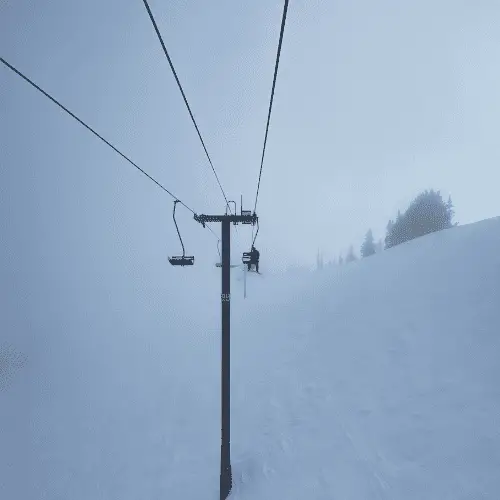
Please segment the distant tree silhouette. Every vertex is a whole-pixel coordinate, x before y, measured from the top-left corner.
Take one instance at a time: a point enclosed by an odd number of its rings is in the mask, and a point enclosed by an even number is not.
[[[346,263],[350,263],[356,260],[358,260],[357,259],[354,253],[354,248],[352,244],[349,249],[349,251],[345,259]]]
[[[316,259],[316,266],[318,270],[323,269],[324,265],[323,255],[320,252],[318,248]]]
[[[427,190],[417,196],[411,203],[403,216],[399,211],[398,216],[395,222],[390,220],[387,226],[387,232],[385,240],[385,248],[390,248],[403,243],[427,234],[449,228],[453,226],[452,221],[454,213],[451,196],[445,204],[439,191]]]
[[[362,257],[364,258],[373,255],[376,251],[374,241],[373,234],[371,229],[370,228],[366,234],[365,239],[362,245],[361,246],[360,252]]]
[[[385,243],[385,249],[390,248],[392,245],[392,234],[394,226],[394,222],[390,219],[386,227],[386,236],[384,241]]]

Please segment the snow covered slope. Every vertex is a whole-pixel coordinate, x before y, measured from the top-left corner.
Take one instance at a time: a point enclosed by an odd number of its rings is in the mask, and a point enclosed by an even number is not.
[[[394,500],[499,499],[500,491],[500,217],[427,236],[342,268],[296,277],[267,275],[248,277],[248,297],[245,301],[236,270],[232,282],[232,418],[233,500],[389,499]],[[196,286],[195,273],[185,273],[182,288],[193,309],[168,294],[169,284],[145,283],[122,299],[113,299],[113,290],[89,293],[84,306],[66,300],[66,309],[47,312],[44,321],[31,318],[38,328],[27,361],[0,392],[0,498],[95,500],[177,499],[218,500],[220,361],[220,270],[215,268],[204,289]]]
[[[262,317],[253,337],[245,339],[245,366],[238,367],[238,388],[244,388],[234,404],[238,417],[234,439],[252,472],[238,486],[239,498],[424,499],[500,498],[500,222],[498,218],[428,236],[313,279],[282,308]],[[252,363],[261,368],[252,378]]]

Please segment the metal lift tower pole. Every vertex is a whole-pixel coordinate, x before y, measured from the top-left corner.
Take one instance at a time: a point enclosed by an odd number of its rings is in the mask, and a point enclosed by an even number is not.
[[[221,363],[221,452],[220,475],[220,500],[225,500],[229,494],[232,486],[232,474],[230,456],[230,221],[226,219],[222,221],[221,235],[222,243],[222,289],[221,302],[222,306],[221,310],[222,316]]]
[[[242,211],[241,215],[201,215],[195,214],[194,219],[205,227],[206,222],[221,222],[222,256],[222,287],[221,296],[222,330],[221,349],[222,353],[221,368],[221,450],[220,473],[220,500],[226,500],[232,488],[232,473],[230,457],[230,267],[230,223],[256,224],[257,216],[249,211]]]

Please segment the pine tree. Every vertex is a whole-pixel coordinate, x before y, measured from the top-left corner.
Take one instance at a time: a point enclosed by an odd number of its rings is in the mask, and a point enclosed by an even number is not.
[[[451,196],[449,196],[446,206],[447,212],[450,222],[450,224],[455,214],[454,207],[452,201]],[[456,222],[451,225],[456,226],[458,225],[458,222]]]
[[[392,233],[394,225],[394,221],[390,220],[389,221],[386,228],[385,247],[387,249],[392,247],[393,246],[392,241]]]
[[[453,226],[452,221],[454,213],[451,197],[449,197],[448,202],[444,202],[439,191],[427,190],[418,195],[411,203],[403,216],[398,210],[398,216],[395,222],[389,221],[387,228],[387,233],[385,241],[387,249],[427,234],[449,228]]]
[[[318,248],[316,260],[317,268],[319,270],[323,269],[324,266],[323,257]]]
[[[360,252],[362,257],[364,258],[372,255],[376,253],[374,241],[373,234],[371,229],[369,229],[365,237],[365,239],[361,247]]]
[[[357,259],[354,253],[354,248],[352,244],[349,248],[349,251],[347,256],[346,257],[346,263],[350,263],[356,260],[358,260]]]

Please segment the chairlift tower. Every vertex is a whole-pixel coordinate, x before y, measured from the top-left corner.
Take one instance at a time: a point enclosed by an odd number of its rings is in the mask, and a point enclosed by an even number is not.
[[[220,500],[225,500],[231,491],[232,485],[232,472],[230,456],[230,266],[230,224],[238,225],[238,223],[255,225],[259,219],[254,212],[241,210],[240,214],[236,215],[236,202],[235,205],[235,215],[227,215],[227,207],[225,215],[194,215],[194,219],[205,227],[206,222],[221,222],[222,258],[221,266],[222,270],[221,311],[222,317],[221,364],[221,451],[220,474]]]

